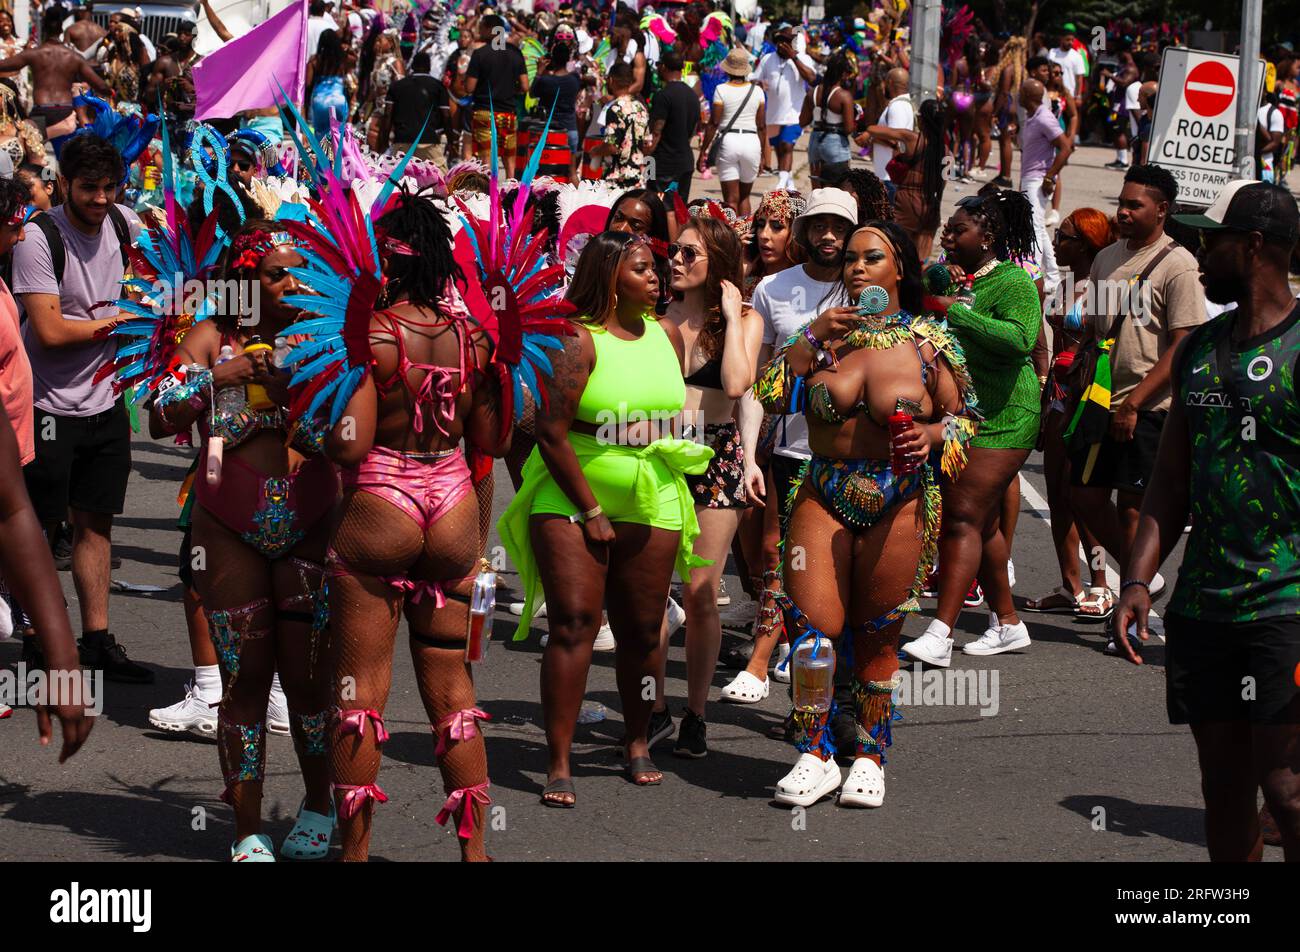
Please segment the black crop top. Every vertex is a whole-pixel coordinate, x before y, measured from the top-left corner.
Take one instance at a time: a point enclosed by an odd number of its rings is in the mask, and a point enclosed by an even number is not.
[[[721,371],[721,357],[713,357],[690,375],[684,378],[684,382],[689,385],[704,388],[723,390]]]

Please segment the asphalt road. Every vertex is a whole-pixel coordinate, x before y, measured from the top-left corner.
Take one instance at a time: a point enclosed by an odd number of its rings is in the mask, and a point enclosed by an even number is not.
[[[1031,647],[985,660],[957,655],[954,666],[997,678],[997,712],[984,717],[977,706],[912,704],[904,708],[888,763],[886,806],[876,811],[843,810],[827,799],[800,816],[770,802],[771,789],[797,756],[778,736],[788,701],[780,684],[766,701],[753,706],[709,705],[709,757],[700,761],[678,760],[665,744],[656,754],[666,778],[660,787],[638,789],[622,777],[615,746],[621,733],[612,654],[597,654],[587,696],[607,705],[609,720],[577,729],[574,766],[578,809],[546,810],[537,801],[546,768],[537,677],[544,620],[528,641],[511,645],[512,617],[498,617],[492,653],[477,673],[480,703],[494,718],[486,727],[494,811],[488,849],[498,860],[791,859],[1010,860],[1202,860],[1206,857],[1194,747],[1187,729],[1168,725],[1164,711],[1163,648],[1153,641],[1142,668],[1102,655],[1103,629],[1062,616],[1030,615]],[[109,685],[105,709],[84,749],[66,766],[36,743],[34,714],[21,708],[0,724],[6,754],[0,764],[0,855],[6,859],[106,860],[123,859],[222,860],[233,835],[229,810],[217,800],[221,784],[214,744],[151,729],[147,710],[178,700],[191,669],[176,577],[175,493],[191,452],[138,437],[127,512],[117,523],[114,551],[124,559],[115,579],[163,588],[155,594],[112,594],[112,628],[134,658],[157,668],[154,686]],[[445,796],[408,656],[399,649],[387,719],[390,737],[379,782],[392,799],[378,808],[371,858],[398,861],[458,859],[454,834],[433,822]],[[1026,486],[1014,548],[1018,595],[1040,595],[1059,583],[1048,530],[1037,505],[1045,492],[1037,453],[1023,472]],[[289,831],[302,794],[289,739],[270,739],[265,810],[276,843]],[[1063,213],[1082,203],[1111,209],[1121,176],[1099,168],[1114,152],[1084,148],[1071,164]],[[674,712],[684,707],[684,657],[679,633],[670,652],[668,690]],[[725,623],[744,628],[753,611],[733,573],[726,576],[734,604],[723,611]],[[987,622],[984,608],[961,616],[958,642],[978,636]],[[509,480],[498,466],[498,512],[509,499]],[[18,644],[0,642],[0,665],[18,660]],[[1163,570],[1172,588],[1182,547]],[[921,633],[925,617],[907,622],[905,638]],[[75,618],[75,595],[67,572],[63,584]],[[731,673],[719,670],[713,697]]]

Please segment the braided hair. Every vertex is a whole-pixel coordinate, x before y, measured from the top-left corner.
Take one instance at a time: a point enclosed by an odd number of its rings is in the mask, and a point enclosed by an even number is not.
[[[896,222],[885,220],[868,220],[854,229],[846,241],[846,249],[853,236],[864,229],[871,229],[882,233],[891,244],[898,267],[898,300],[901,308],[914,315],[921,314],[923,310],[923,282],[919,256],[914,243],[907,233]]]
[[[406,244],[414,254],[386,254],[385,274],[393,300],[407,299],[413,305],[436,309],[436,302],[445,295],[448,281],[453,281],[463,289],[467,288],[466,279],[452,252],[454,242],[450,228],[440,208],[426,194],[402,191],[395,194],[395,204],[375,223],[384,236]]]
[[[1006,189],[965,199],[959,205],[970,217],[979,221],[985,233],[990,236],[994,253],[1000,260],[1024,261],[1035,258],[1038,247],[1035,234],[1032,204],[1022,192]]]
[[[857,198],[858,212],[858,221],[879,220],[893,221],[894,215],[893,208],[883,183],[871,170],[864,168],[852,168],[833,181],[828,180],[827,184],[850,192]]]

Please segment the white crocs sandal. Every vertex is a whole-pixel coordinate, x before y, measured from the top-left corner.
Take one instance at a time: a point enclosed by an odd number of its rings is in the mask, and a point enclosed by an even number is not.
[[[796,806],[807,807],[835,791],[840,785],[840,771],[834,760],[824,762],[813,753],[802,753],[791,770],[777,785],[774,800],[779,803]]]
[[[883,805],[885,790],[884,771],[871,757],[862,757],[854,760],[853,764],[840,789],[839,804],[846,807],[877,808]]]
[[[770,679],[760,680],[749,672],[742,670],[732,681],[721,690],[721,700],[741,704],[751,704],[759,702],[767,698],[770,691]]]
[[[778,646],[777,662],[771,674],[772,679],[782,683],[791,683],[791,671],[793,662],[787,664],[782,669],[781,664],[789,658],[790,649],[788,643],[780,642]]]

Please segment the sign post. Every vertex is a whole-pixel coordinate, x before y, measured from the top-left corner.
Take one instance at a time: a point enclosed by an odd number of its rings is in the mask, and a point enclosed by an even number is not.
[[[1179,204],[1203,207],[1211,206],[1226,183],[1241,174],[1237,157],[1240,140],[1236,128],[1239,101],[1243,99],[1254,105],[1259,101],[1263,76],[1262,65],[1251,71],[1251,88],[1242,95],[1238,57],[1228,55],[1173,47],[1166,49],[1162,61],[1157,99],[1153,113],[1148,161],[1168,169],[1179,183]]]
[[[1253,179],[1255,174],[1254,154],[1257,117],[1260,100],[1258,94],[1248,102],[1245,98],[1238,99],[1235,120],[1235,141],[1238,160],[1235,178]],[[1242,35],[1239,53],[1243,60],[1241,76],[1243,88],[1254,88],[1257,84],[1256,77],[1262,75],[1258,67],[1261,26],[1261,0],[1242,0]]]

